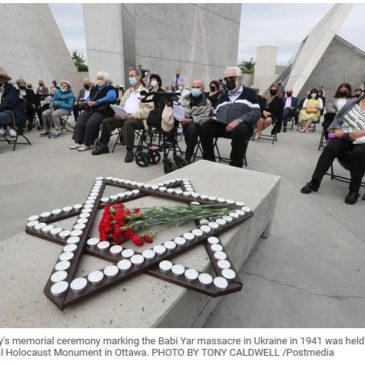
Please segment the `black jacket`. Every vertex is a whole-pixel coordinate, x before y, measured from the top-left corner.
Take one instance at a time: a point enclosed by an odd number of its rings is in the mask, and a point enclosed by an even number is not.
[[[19,98],[19,90],[9,83],[5,83],[4,90],[1,99],[0,108],[0,112],[9,111],[13,113],[15,120],[16,125],[20,127],[24,125],[26,119],[25,106],[24,100]]]

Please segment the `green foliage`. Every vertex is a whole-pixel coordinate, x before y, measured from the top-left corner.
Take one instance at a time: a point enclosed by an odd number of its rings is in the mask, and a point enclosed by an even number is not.
[[[79,54],[75,49],[72,53],[72,58],[76,67],[79,73],[80,72],[84,72],[88,71],[88,66],[85,64],[86,60],[82,54]]]
[[[253,60],[253,58],[250,58],[250,60],[244,60],[238,65],[243,73],[249,74],[253,74],[255,69],[255,63]]]

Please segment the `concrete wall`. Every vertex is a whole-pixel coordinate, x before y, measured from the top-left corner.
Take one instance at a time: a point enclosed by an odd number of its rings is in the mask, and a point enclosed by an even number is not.
[[[303,98],[306,91],[318,86],[323,85],[327,97],[332,98],[339,85],[344,82],[349,82],[353,89],[362,85],[365,80],[365,53],[337,35],[333,40],[306,82],[300,94]]]
[[[61,35],[51,12],[47,4],[0,4],[0,12],[1,16],[0,27],[0,43],[1,47],[0,58],[0,64],[10,75],[15,80],[21,77],[35,86],[40,78],[49,86],[53,79],[60,80],[65,79],[69,80],[72,86],[78,84],[78,76],[69,52]]]
[[[228,65],[236,65],[237,57],[241,4],[146,4],[84,4],[84,10],[87,50],[90,78],[100,67],[111,73],[112,80],[116,83],[125,84],[127,68],[133,65],[141,65],[162,77],[164,87],[170,82],[177,68],[181,68],[181,75],[188,87],[194,78],[201,78],[208,84],[210,80],[222,78],[224,70]],[[92,34],[95,27],[100,31],[96,34]]]
[[[255,71],[254,76],[253,87],[260,90],[259,91],[262,95],[268,87],[272,84],[276,77],[276,69],[277,51],[277,47],[273,46],[261,46],[257,48],[255,66]]]

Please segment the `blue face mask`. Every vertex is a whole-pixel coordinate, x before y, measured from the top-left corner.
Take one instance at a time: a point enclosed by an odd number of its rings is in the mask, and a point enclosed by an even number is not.
[[[138,83],[137,82],[136,78],[132,77],[131,76],[128,80],[130,85],[133,86],[134,86]]]
[[[193,97],[199,97],[202,93],[201,89],[197,88],[192,88],[191,91],[191,93]]]

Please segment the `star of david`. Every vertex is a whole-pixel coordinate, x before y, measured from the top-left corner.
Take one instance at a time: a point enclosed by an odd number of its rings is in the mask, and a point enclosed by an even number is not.
[[[226,252],[218,236],[253,216],[253,212],[241,202],[196,193],[190,181],[184,177],[155,184],[146,184],[113,177],[97,177],[84,204],[76,204],[29,217],[25,231],[29,234],[62,245],[63,248],[44,289],[45,295],[61,310],[68,306],[108,288],[143,273],[215,297],[220,296],[241,290],[243,285]],[[148,195],[190,204],[210,204],[227,206],[232,209],[230,213],[217,219],[196,222],[196,228],[148,249],[134,250],[89,236],[98,210],[111,203],[126,202],[144,197]],[[214,274],[203,272],[174,263],[172,259],[198,245],[204,245],[213,268]],[[90,272],[87,276],[74,277],[84,253],[109,261],[109,265],[99,270]],[[51,224],[72,217],[76,218],[72,231]],[[126,190],[118,194],[102,197],[106,186],[112,186]]]

